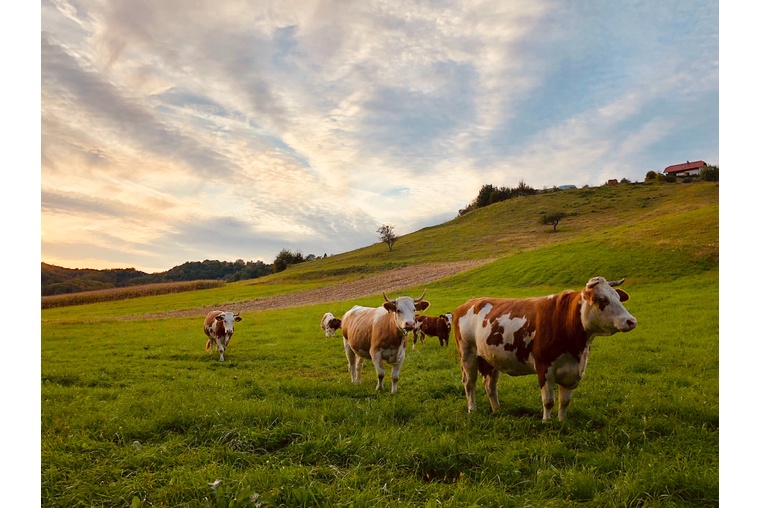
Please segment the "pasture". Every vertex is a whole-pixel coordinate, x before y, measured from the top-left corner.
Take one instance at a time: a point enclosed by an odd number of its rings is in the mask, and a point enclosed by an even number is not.
[[[374,392],[376,377],[371,362],[365,362],[361,385],[351,385],[341,337],[326,339],[318,323],[326,310],[339,317],[354,304],[380,306],[382,287],[375,296],[311,306],[243,313],[222,364],[216,354],[204,351],[203,316],[129,319],[152,310],[171,310],[226,301],[236,292],[247,298],[315,286],[321,269],[333,284],[337,273],[357,262],[353,252],[343,267],[330,257],[328,268],[305,267],[303,284],[289,275],[280,286],[277,280],[237,283],[198,292],[137,298],[113,303],[47,309],[42,312],[41,447],[42,506],[325,506],[717,506],[719,486],[717,192],[714,204],[686,204],[649,219],[633,216],[596,232],[595,237],[569,234],[514,252],[486,265],[427,285],[428,316],[450,311],[473,296],[536,296],[580,287],[593,275],[628,279],[622,287],[632,296],[625,306],[640,322],[633,332],[595,339],[584,380],[575,391],[566,422],[541,423],[541,401],[536,376],[500,378],[501,412],[492,415],[480,381],[477,388],[478,412],[468,415],[453,336],[447,349],[430,339],[407,352],[396,394]],[[424,288],[416,285],[402,293],[417,298]],[[669,228],[682,232],[679,239],[665,240]],[[396,258],[393,266],[413,262]],[[465,219],[476,222],[478,211]]]

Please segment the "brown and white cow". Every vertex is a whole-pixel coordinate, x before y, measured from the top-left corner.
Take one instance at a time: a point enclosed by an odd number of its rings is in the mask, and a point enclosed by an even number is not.
[[[376,390],[382,390],[385,373],[382,363],[386,362],[393,366],[391,394],[398,390],[399,372],[405,357],[407,332],[413,329],[415,311],[423,311],[429,306],[429,302],[423,300],[424,292],[418,299],[402,296],[390,301],[383,292],[385,303],[378,307],[354,306],[342,316],[343,342],[352,383],[360,383],[362,367],[365,359],[370,359],[374,364],[378,380]]]
[[[492,410],[496,411],[499,405],[497,386],[500,371],[512,376],[537,374],[543,403],[543,421],[550,421],[554,400],[554,386],[559,385],[558,420],[564,420],[573,389],[577,387],[584,375],[592,341],[596,337],[631,331],[636,327],[637,321],[621,304],[630,298],[625,291],[613,288],[625,280],[607,282],[602,276],[591,279],[581,291],[566,291],[560,294],[526,299],[475,298],[458,307],[454,314],[454,329],[469,412],[476,410],[475,392],[478,370],[483,375],[485,388]]]
[[[323,315],[321,322],[321,328],[325,333],[325,337],[334,337],[337,330],[341,328],[341,320],[335,317],[331,312],[328,312]]]
[[[206,316],[204,324],[204,331],[208,338],[205,348],[208,352],[212,347],[220,352],[220,361],[224,361],[224,353],[234,332],[234,323],[242,321],[241,317],[230,312],[216,310],[211,312]]]
[[[413,349],[416,343],[419,334],[421,343],[424,344],[425,335],[436,336],[439,340],[441,346],[448,345],[451,329],[451,323],[445,314],[438,316],[425,316],[419,315],[415,316],[415,322],[413,330]]]

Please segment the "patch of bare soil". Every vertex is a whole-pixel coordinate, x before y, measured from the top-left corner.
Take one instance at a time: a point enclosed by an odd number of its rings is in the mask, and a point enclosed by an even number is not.
[[[392,293],[411,287],[418,286],[451,276],[487,263],[492,260],[472,260],[470,261],[416,265],[393,270],[358,280],[287,294],[214,306],[159,313],[144,314],[140,316],[133,316],[125,319],[144,319],[174,317],[204,316],[210,311],[219,309],[237,313],[305,306],[360,298],[384,292],[391,298],[401,295]],[[406,295],[416,297],[420,295]]]

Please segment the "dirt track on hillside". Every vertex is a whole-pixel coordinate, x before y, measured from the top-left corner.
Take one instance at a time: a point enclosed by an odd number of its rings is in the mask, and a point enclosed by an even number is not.
[[[204,316],[209,312],[217,309],[241,313],[304,306],[355,299],[385,292],[391,298],[401,295],[395,293],[407,288],[421,285],[445,278],[490,262],[492,260],[475,260],[469,261],[445,263],[433,263],[406,267],[385,272],[358,280],[287,294],[214,306],[203,307],[178,311],[146,314],[129,317],[125,319],[154,319],[158,318]],[[406,295],[416,297],[420,295]]]

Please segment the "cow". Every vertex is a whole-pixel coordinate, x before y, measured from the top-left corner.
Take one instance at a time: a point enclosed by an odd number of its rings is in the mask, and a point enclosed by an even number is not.
[[[204,326],[204,331],[208,338],[205,348],[208,352],[212,347],[220,352],[220,361],[224,361],[224,353],[234,332],[234,323],[243,320],[240,316],[232,313],[218,310],[215,310],[208,313],[205,319]]]
[[[415,323],[412,331],[413,335],[413,349],[415,346],[419,332],[421,342],[423,345],[426,335],[434,336],[438,337],[441,346],[448,345],[451,329],[451,324],[445,315],[443,314],[436,317],[430,316],[423,316],[419,315],[415,316]]]
[[[492,410],[496,411],[499,406],[497,387],[500,371],[512,376],[537,374],[543,405],[543,422],[549,422],[554,404],[554,386],[559,385],[558,420],[564,421],[572,393],[584,376],[591,344],[595,337],[630,331],[636,327],[637,321],[621,304],[630,298],[624,290],[612,288],[621,284],[625,279],[609,282],[602,277],[593,277],[581,291],[568,290],[558,295],[525,299],[475,298],[458,307],[453,318],[455,337],[469,412],[476,411],[475,388],[478,371],[483,375],[485,388]]]
[[[334,337],[337,330],[341,328],[341,319],[335,318],[333,314],[328,312],[323,315],[321,322],[321,328],[325,333],[325,337]]]
[[[422,295],[418,299],[402,296],[390,301],[383,292],[384,302],[380,307],[371,307],[355,306],[345,313],[342,318],[343,341],[350,376],[353,383],[360,383],[362,367],[365,359],[369,359],[373,362],[377,375],[377,383],[376,390],[382,390],[385,373],[383,361],[393,366],[391,393],[397,393],[399,372],[405,358],[407,332],[413,330],[415,311],[423,311],[431,304],[423,299],[425,290]]]

